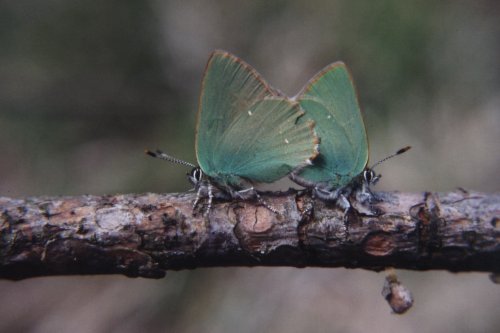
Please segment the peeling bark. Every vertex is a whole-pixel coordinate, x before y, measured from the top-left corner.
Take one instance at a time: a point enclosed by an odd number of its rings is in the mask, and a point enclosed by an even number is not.
[[[311,198],[291,192],[267,196],[265,200],[284,213],[280,217],[253,202],[222,202],[215,204],[208,217],[193,216],[192,205],[194,194],[158,194],[66,197],[42,197],[22,199],[0,197],[0,277],[14,280],[37,276],[83,274],[122,274],[132,277],[162,278],[167,270],[193,269],[199,267],[242,266],[345,267],[379,271],[389,267],[417,270],[482,271],[500,273],[500,194],[471,193],[460,191],[445,194],[387,192],[378,194],[384,199],[375,207],[381,212],[375,216],[362,215],[352,211],[344,217],[343,212],[334,206],[317,201],[310,214],[301,214],[305,207],[312,207]]]

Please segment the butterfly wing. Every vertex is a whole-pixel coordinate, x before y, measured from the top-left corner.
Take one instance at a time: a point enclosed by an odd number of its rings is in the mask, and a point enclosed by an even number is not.
[[[224,136],[224,144],[219,147],[219,153],[223,155],[220,166],[226,174],[232,174],[258,182],[272,182],[285,176],[298,166],[315,157],[318,140],[314,134],[312,122],[305,122],[297,125],[297,118],[304,114],[298,103],[286,99],[271,97],[258,101],[246,112],[236,119]]]
[[[341,62],[337,62],[328,66],[314,76],[296,97],[306,114],[302,119],[313,119],[316,124],[316,131],[321,140],[320,155],[314,161],[314,165],[306,168],[300,173],[301,177],[314,182],[327,182],[331,185],[337,187],[347,184],[356,176],[362,172],[368,161],[368,143],[364,124],[352,78],[345,64]]]
[[[303,115],[299,104],[277,94],[261,77],[254,69],[237,57],[222,51],[215,51],[208,62],[202,85],[198,118],[196,143],[198,163],[205,173],[211,177],[231,183],[236,179],[243,178],[257,182],[272,182],[287,175],[292,169],[316,155],[316,139],[310,123],[296,124],[299,117]]]

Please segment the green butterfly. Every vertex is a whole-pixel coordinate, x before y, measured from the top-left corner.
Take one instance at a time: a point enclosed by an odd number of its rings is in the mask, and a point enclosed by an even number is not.
[[[286,176],[293,170],[307,164],[318,155],[318,139],[314,131],[314,124],[313,120],[299,121],[304,114],[298,102],[281,95],[278,91],[270,87],[258,73],[248,64],[231,54],[223,51],[214,51],[208,62],[202,82],[196,133],[196,154],[199,166],[172,157],[160,151],[146,151],[149,155],[192,167],[188,180],[195,186],[197,197],[194,203],[195,208],[201,198],[208,198],[206,213],[210,210],[214,198],[226,200],[238,199],[245,200],[256,199],[272,211],[278,212],[264,202],[254,187],[254,183],[270,183]]]
[[[405,147],[394,154],[378,162],[372,168],[368,167],[368,141],[362,115],[352,77],[344,63],[336,62],[329,65],[315,75],[293,99],[299,102],[307,115],[299,119],[299,124],[306,121],[315,121],[316,125],[315,129],[321,140],[320,154],[310,166],[301,166],[292,172],[289,177],[298,184],[312,190],[314,196],[326,201],[334,201],[346,211],[351,207],[348,198],[354,193],[358,202],[365,203],[374,200],[374,196],[370,190],[370,185],[374,184],[382,177],[374,173],[373,168],[387,159],[407,151],[411,147]]]

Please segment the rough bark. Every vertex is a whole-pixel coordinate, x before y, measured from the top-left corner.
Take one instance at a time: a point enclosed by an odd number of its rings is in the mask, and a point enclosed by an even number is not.
[[[65,197],[43,197],[20,199],[0,198],[0,278],[16,279],[52,275],[89,274],[122,274],[133,277],[161,278],[167,270],[192,269],[198,267],[242,266],[347,267],[379,271],[389,267],[418,270],[481,271],[500,273],[500,194],[471,193],[460,191],[445,194],[418,193],[378,193],[384,200],[377,205],[379,212],[378,216],[359,214],[353,210],[345,216],[337,207],[317,201],[309,214],[301,214],[305,207],[311,207],[311,198],[291,192],[264,197],[269,203],[284,213],[280,216],[257,204],[250,202],[216,203],[208,216],[192,215],[193,194],[159,194]]]

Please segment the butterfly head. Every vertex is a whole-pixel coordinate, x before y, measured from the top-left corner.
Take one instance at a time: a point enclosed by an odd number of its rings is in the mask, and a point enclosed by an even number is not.
[[[389,159],[390,159],[401,154],[402,154],[407,151],[411,148],[411,146],[407,146],[405,147],[400,149],[395,153],[386,157],[381,160],[377,162],[372,166],[370,167],[366,167],[364,171],[363,172],[363,180],[365,184],[369,185],[373,185],[377,183],[380,179],[383,176],[380,174],[376,174],[374,170],[375,167]]]

